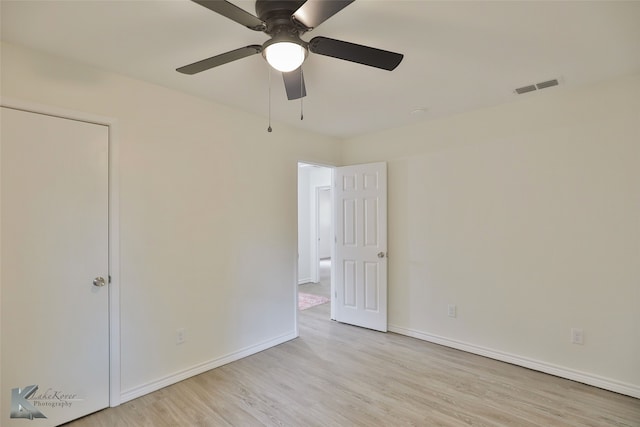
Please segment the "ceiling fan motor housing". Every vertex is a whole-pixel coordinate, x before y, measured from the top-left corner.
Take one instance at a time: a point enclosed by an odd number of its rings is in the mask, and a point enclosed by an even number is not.
[[[298,36],[307,30],[303,25],[296,22],[292,19],[293,13],[306,1],[302,0],[257,0],[255,8],[257,16],[266,23],[266,28],[264,32],[273,37],[275,37],[282,33],[287,32]]]

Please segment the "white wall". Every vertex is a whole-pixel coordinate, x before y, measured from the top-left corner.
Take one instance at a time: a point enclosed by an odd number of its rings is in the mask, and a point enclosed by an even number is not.
[[[344,148],[344,164],[388,160],[389,200],[389,329],[595,384],[640,397],[640,74],[585,88],[573,90],[558,88],[524,96],[509,104],[348,140]],[[570,328],[584,329],[585,345],[570,344]],[[457,304],[458,318],[447,317],[447,304]]]
[[[120,156],[121,334],[122,392],[127,399],[149,390],[158,381],[202,364],[211,363],[255,346],[288,338],[295,334],[296,206],[297,160],[336,163],[340,155],[337,140],[301,131],[278,124],[270,134],[265,131],[266,118],[243,113],[168,89],[3,43],[1,71],[2,96],[118,119]],[[186,328],[187,341],[178,347],[175,343],[175,328]]]

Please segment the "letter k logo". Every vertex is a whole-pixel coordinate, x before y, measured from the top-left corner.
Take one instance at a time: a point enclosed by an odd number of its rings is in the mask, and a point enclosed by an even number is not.
[[[33,395],[37,391],[38,387],[37,385],[30,385],[22,389],[18,388],[12,388],[12,394],[10,418],[26,418],[32,420],[35,418],[48,418],[30,403],[27,399]]]

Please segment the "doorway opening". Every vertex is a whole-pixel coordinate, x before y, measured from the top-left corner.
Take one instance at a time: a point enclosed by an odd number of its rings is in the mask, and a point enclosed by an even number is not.
[[[321,284],[320,275],[321,270],[330,271],[329,295],[330,301],[324,301],[309,311],[315,316],[299,315],[299,311],[295,311],[297,320],[306,321],[313,317],[321,320],[324,306],[324,316],[336,321],[383,332],[387,332],[387,271],[388,267],[387,236],[387,166],[385,162],[378,162],[330,168],[299,163],[298,189],[299,193],[299,226],[298,282],[296,292],[299,296],[301,287],[309,284],[308,288],[313,289],[313,284]],[[320,217],[326,182],[331,182],[330,186],[332,205],[331,210],[330,259],[322,258]]]
[[[305,163],[298,163],[298,283],[297,288],[298,300],[298,311],[312,309],[329,318],[333,318],[333,297],[334,292],[332,280],[332,257],[334,245],[332,193],[333,168]]]

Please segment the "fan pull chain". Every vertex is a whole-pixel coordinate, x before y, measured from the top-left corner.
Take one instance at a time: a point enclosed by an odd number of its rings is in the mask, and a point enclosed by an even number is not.
[[[268,106],[268,122],[269,122],[267,131],[272,133],[271,120],[271,66],[267,66],[269,73],[269,79]]]
[[[300,120],[302,121],[304,117],[303,114],[303,97],[304,99],[303,92],[304,88],[303,86],[304,82],[303,75],[302,67],[300,70],[300,77],[301,75],[300,82]]]

